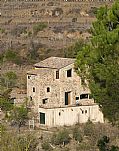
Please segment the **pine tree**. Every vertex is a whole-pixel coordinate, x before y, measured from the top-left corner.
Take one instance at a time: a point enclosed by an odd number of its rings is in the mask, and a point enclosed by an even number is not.
[[[84,79],[86,78],[89,82],[89,86],[91,90],[93,97],[100,105],[105,117],[109,119],[112,123],[114,123],[119,120],[119,0],[118,0],[112,5],[111,9],[106,7],[108,6],[102,7],[97,11],[97,19],[92,25],[91,31],[92,33],[92,37],[90,43],[85,46],[82,50],[78,52],[76,64],[77,71],[80,76]]]

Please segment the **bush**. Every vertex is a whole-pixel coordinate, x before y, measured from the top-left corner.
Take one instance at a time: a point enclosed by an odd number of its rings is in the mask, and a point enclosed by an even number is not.
[[[76,126],[73,130],[73,137],[76,141],[81,142],[82,142],[83,139],[80,131]]]
[[[22,64],[23,62],[22,58],[20,58],[22,57],[18,55],[15,51],[11,50],[7,50],[4,55],[2,55],[0,56],[0,60],[3,61],[3,57],[5,57],[5,60],[9,62],[9,61],[18,65]]]
[[[69,135],[68,131],[65,129],[61,131],[57,134],[54,134],[51,139],[51,142],[56,145],[64,144],[64,145],[68,143],[69,143],[70,138]]]
[[[47,24],[45,23],[40,23],[36,24],[33,28],[34,34],[36,34],[40,31],[41,31],[46,28],[47,28]]]
[[[43,150],[44,149],[45,151],[49,151],[52,150],[52,149],[48,141],[43,142],[41,145]]]
[[[10,72],[5,73],[3,79],[4,77],[6,86],[11,88],[15,86],[17,78],[16,72],[15,74],[13,71],[8,71]],[[4,81],[3,80],[3,82],[4,82]]]
[[[5,29],[0,28],[0,33],[5,33]]]
[[[3,61],[4,56],[1,52],[0,57],[0,63],[4,62]]]
[[[4,133],[5,134],[1,135],[0,145],[1,151],[35,151],[38,145],[38,141],[33,134],[26,134],[26,132],[23,136],[23,134],[20,135],[11,130],[12,131],[4,131]]]
[[[11,101],[7,99],[4,98],[0,98],[0,106],[3,111],[9,111],[13,109],[13,105]]]
[[[109,145],[110,141],[110,138],[106,136],[103,136],[100,140],[99,138],[97,145],[100,151],[119,151],[119,147],[117,146],[112,145],[112,146]]]
[[[90,121],[88,121],[84,126],[84,135],[87,136],[91,137],[94,133],[94,126],[92,122]]]
[[[15,59],[17,55],[14,51],[10,50],[7,50],[5,54],[5,57],[7,61],[14,61],[14,59]]]

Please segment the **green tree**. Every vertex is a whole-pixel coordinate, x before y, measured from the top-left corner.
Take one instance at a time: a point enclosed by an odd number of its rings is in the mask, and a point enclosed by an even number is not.
[[[0,137],[0,150],[3,151],[9,151],[7,150],[12,151],[32,151],[36,150],[36,148],[38,144],[38,139],[34,137],[34,134],[22,134],[18,135],[20,134],[13,132],[15,131],[10,131],[4,130],[2,129]],[[0,129],[1,131],[1,127]]]
[[[76,64],[77,73],[83,78],[81,79],[87,79],[88,82],[89,80],[89,86],[91,90],[93,97],[100,105],[105,117],[109,119],[112,123],[114,123],[119,120],[119,0],[118,0],[112,5],[111,9],[106,7],[108,6],[102,7],[97,11],[97,19],[92,25],[91,31],[92,33],[92,37],[90,43],[85,46],[82,50],[78,52]]]
[[[7,50],[6,51],[6,52],[1,54],[0,56],[0,60],[1,62],[5,61],[14,63],[18,65],[21,65],[23,62],[23,58],[16,52],[10,49],[9,49]]]
[[[51,142],[56,145],[60,145],[61,144],[65,145],[65,144],[69,143],[70,139],[69,134],[69,132],[65,129],[58,132],[58,133],[53,135],[51,139]]]
[[[99,140],[98,141],[97,145],[100,151],[119,151],[119,147],[113,145],[111,146],[109,145],[110,139],[109,137],[105,136],[104,136]]]
[[[4,98],[0,98],[0,108],[4,111],[11,111],[9,110],[13,109],[13,105],[11,101],[11,100],[6,99]]]
[[[109,141],[109,137],[105,136],[102,136],[104,137],[99,140],[97,145],[100,151],[109,151],[109,146],[108,145]]]
[[[7,88],[15,86],[17,77],[16,73],[12,72],[14,71],[10,71],[6,73],[5,73],[4,77],[5,83],[7,87]]]
[[[19,107],[17,107],[15,106],[12,111],[10,117],[10,119],[12,122],[13,123],[17,125],[18,125],[19,132],[22,125],[23,126],[26,122],[28,119],[28,109],[23,105]]]
[[[81,51],[83,47],[85,44],[83,40],[84,39],[79,39],[76,43],[69,47],[64,50],[64,53],[65,57],[70,57],[68,58],[72,57],[72,58],[76,57],[77,53],[77,52]]]
[[[4,55],[6,56],[4,56],[7,61],[14,61],[17,55],[16,52],[12,51],[13,50],[8,49],[5,53]]]
[[[7,89],[7,90],[0,94],[0,108],[3,109],[1,110],[5,112],[10,111],[13,109],[13,102],[10,98],[10,95],[11,89]]]

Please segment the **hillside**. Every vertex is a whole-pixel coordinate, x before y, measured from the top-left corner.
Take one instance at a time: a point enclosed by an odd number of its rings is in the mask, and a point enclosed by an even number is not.
[[[86,41],[90,36],[89,32],[88,32],[92,22],[95,20],[95,13],[98,7],[105,5],[111,6],[114,1],[100,1],[96,0],[92,1],[88,1],[66,0],[33,0],[35,1],[27,0],[1,0],[0,3],[0,52],[10,48],[18,52],[23,56],[27,55],[31,48],[32,43],[39,53],[41,60],[46,55],[50,56],[52,55],[63,56],[65,52],[59,52],[58,49],[61,49],[73,44],[77,39],[82,38]]]

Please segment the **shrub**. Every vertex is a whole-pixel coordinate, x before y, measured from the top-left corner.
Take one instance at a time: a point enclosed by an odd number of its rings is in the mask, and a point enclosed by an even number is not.
[[[8,88],[10,87],[10,88],[14,87],[16,83],[17,77],[16,73],[12,72],[14,71],[10,71],[4,74],[5,83]]]
[[[68,131],[65,129],[61,131],[57,134],[54,134],[51,139],[51,142],[56,145],[64,144],[64,145],[68,143],[69,143],[70,138],[69,135]]]
[[[117,146],[112,145],[112,146],[109,145],[110,141],[110,138],[106,136],[103,136],[100,140],[99,138],[97,145],[100,151],[119,151],[119,147]]]
[[[5,33],[5,29],[0,28],[0,33]]]
[[[20,56],[15,52],[12,50],[7,50],[5,53],[0,56],[0,60],[3,61],[4,57],[6,62],[7,60],[9,63],[9,61],[18,65],[22,64],[23,62],[22,58],[20,57],[22,56]]]
[[[9,110],[13,109],[13,105],[10,100],[4,98],[0,98],[0,106],[3,111],[11,111]]]
[[[83,139],[80,131],[76,126],[73,130],[73,137],[76,141],[81,142]]]
[[[10,50],[7,50],[5,54],[5,57],[7,61],[14,61],[14,59],[15,59],[17,55],[14,51]]]
[[[40,23],[36,24],[33,28],[34,34],[37,34],[37,32],[41,31],[46,28],[47,28],[47,24],[45,23]]]
[[[43,150],[44,149],[45,151],[49,151],[52,150],[52,149],[48,141],[43,142],[41,145]]]
[[[87,136],[91,137],[94,133],[94,126],[92,122],[90,121],[88,121],[84,126],[84,135]]]

